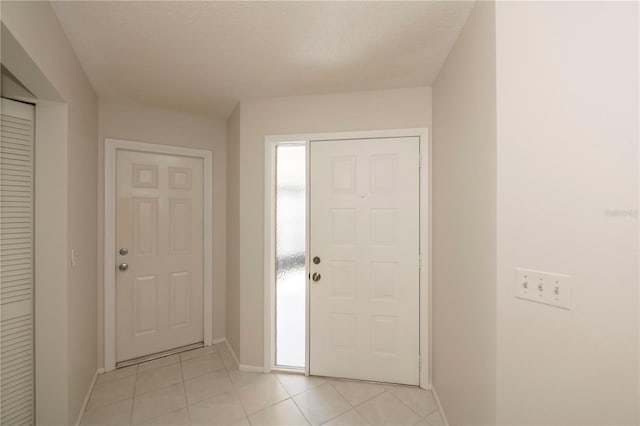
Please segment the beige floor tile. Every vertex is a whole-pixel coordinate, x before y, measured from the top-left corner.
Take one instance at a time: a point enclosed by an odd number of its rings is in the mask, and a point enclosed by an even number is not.
[[[184,380],[188,380],[206,374],[218,371],[224,371],[225,369],[219,357],[216,353],[211,353],[201,357],[193,358],[182,362],[182,371]]]
[[[201,357],[217,352],[215,345],[207,346],[180,353],[180,360],[184,361]]]
[[[221,371],[203,375],[193,379],[185,381],[185,387],[187,396],[187,400],[190,405],[208,398],[224,393],[233,392],[234,388],[232,383],[225,371]]]
[[[416,413],[401,402],[391,393],[386,392],[370,400],[355,408],[358,412],[366,421],[372,425],[391,425],[398,426],[415,424],[420,418]]]
[[[324,424],[326,426],[367,426],[370,424],[355,410],[353,409]]]
[[[309,421],[314,425],[321,424],[349,410],[351,406],[331,385],[325,384],[310,389],[305,392],[298,395],[294,398],[297,405]]]
[[[186,398],[183,384],[179,383],[136,396],[134,400],[133,415],[133,423],[137,424],[143,421],[167,414],[179,409],[186,407]]]
[[[94,409],[86,411],[80,424],[84,426],[111,425],[129,425],[130,423],[132,403],[133,399],[126,399],[128,400],[121,401]]]
[[[87,406],[87,410],[89,410],[123,400],[132,398],[134,394],[134,387],[136,379],[136,375],[132,375],[108,381],[95,385]]]
[[[175,410],[169,413],[151,419],[145,420],[139,423],[135,423],[135,426],[190,426],[190,421],[189,416],[187,408],[180,408],[182,409]]]
[[[172,355],[145,362],[138,365],[138,372],[142,372],[151,369],[166,366],[180,361],[180,357],[179,354]]]
[[[271,375],[266,375],[266,379],[241,388],[237,392],[241,400],[246,411],[249,415],[276,403],[289,398],[289,395],[285,389],[275,377]]]
[[[309,424],[302,413],[291,399],[289,399],[269,407],[252,415],[250,415],[249,420],[252,425],[276,426],[280,425],[285,426],[294,426],[307,425]]]
[[[247,423],[245,413],[239,398],[233,393],[224,393],[189,406],[189,411],[192,425],[230,425]]]
[[[238,370],[238,366],[235,361],[231,353],[224,343],[224,347],[217,347],[217,350],[225,368],[229,371]]]
[[[427,416],[424,420],[426,425],[435,426],[444,426],[444,422],[439,412],[437,411]]]
[[[112,380],[116,380],[128,376],[137,374],[138,365],[132,365],[132,366],[116,369],[112,371],[104,373],[98,375],[96,380],[96,384],[104,383]]]
[[[387,386],[381,384],[377,384],[345,380],[333,380],[329,382],[352,406],[358,405],[380,394],[386,390]]]
[[[214,345],[215,348],[217,353],[221,355],[224,353],[228,353],[229,351],[229,349],[226,342],[222,342]]]
[[[392,387],[389,391],[395,395],[399,400],[412,409],[422,417],[424,417],[436,411],[437,411],[437,405],[434,397],[431,391],[422,389],[415,387]]]
[[[267,379],[270,375],[261,373],[256,373],[244,372],[237,370],[229,371],[228,374],[232,382],[238,389],[250,384],[254,384]]]
[[[276,376],[277,378],[285,388],[291,396],[297,395],[313,387],[318,386],[326,382],[324,379],[316,377],[305,376],[300,374],[277,374]]]
[[[182,382],[182,371],[179,363],[175,363],[167,366],[151,369],[138,374],[135,393],[137,395],[165,387]]]

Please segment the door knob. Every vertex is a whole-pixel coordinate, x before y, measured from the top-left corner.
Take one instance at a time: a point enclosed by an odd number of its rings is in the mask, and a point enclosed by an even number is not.
[[[321,277],[321,274],[319,273],[313,273],[312,275],[312,279],[315,283],[316,282],[320,281]]]
[[[123,263],[119,265],[118,268],[120,271],[124,271],[123,272],[128,270],[129,266],[127,263]]]

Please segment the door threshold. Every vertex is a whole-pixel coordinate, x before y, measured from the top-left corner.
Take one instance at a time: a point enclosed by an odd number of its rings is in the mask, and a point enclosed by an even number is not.
[[[157,359],[162,358],[173,355],[179,353],[191,350],[200,348],[204,346],[203,341],[198,343],[192,344],[176,348],[153,354],[147,355],[116,363],[116,369],[130,366]]]
[[[304,367],[299,367],[281,366],[277,365],[272,368],[272,372],[278,373],[293,374],[301,375],[305,375],[305,371]]]

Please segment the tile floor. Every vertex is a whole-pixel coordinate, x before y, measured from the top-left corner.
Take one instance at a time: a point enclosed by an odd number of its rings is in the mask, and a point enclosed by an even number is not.
[[[358,425],[443,425],[432,392],[411,387],[378,384],[286,374],[264,374],[239,372],[225,343],[163,358],[99,375],[82,421],[83,425],[329,425],[337,426]]]

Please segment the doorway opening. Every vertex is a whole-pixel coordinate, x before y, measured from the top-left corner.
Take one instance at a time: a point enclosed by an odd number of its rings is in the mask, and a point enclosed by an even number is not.
[[[212,264],[203,260],[212,258],[212,156],[210,151],[106,138],[105,143],[105,221],[104,264],[113,266],[104,268],[105,371],[116,369],[116,363],[203,341],[205,346],[212,345]],[[128,291],[116,291],[116,286]],[[160,261],[159,255],[168,257]],[[124,316],[116,314],[124,311]]]
[[[275,365],[285,367],[303,369],[305,365],[305,328],[306,280],[305,276],[306,228],[306,148],[304,144],[281,144],[276,149],[276,269],[276,299],[275,303],[276,319],[276,338]]]

